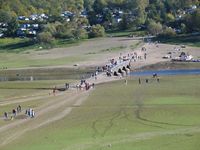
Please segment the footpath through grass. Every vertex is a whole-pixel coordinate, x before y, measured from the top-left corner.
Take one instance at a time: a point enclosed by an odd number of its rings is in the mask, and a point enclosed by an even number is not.
[[[128,80],[128,85],[125,85],[124,80],[111,83],[107,83],[96,86],[94,91],[90,95],[86,102],[79,107],[75,107],[71,113],[63,119],[50,124],[44,127],[28,132],[16,140],[2,148],[5,150],[42,150],[46,149],[51,150],[104,150],[108,149],[113,150],[169,150],[197,150],[200,146],[198,139],[200,138],[200,121],[199,117],[200,113],[200,92],[200,80],[199,76],[173,76],[169,77],[164,77],[160,78],[160,84],[155,80],[149,78],[149,84],[145,83],[143,77],[141,86],[137,83],[139,79],[135,78]]]

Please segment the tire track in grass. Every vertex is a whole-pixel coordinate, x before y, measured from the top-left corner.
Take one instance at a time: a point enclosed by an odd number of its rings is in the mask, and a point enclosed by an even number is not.
[[[97,126],[98,122],[102,122],[100,121],[102,120],[98,119],[92,122],[92,126],[91,127],[93,131],[92,137],[95,138],[99,135],[102,137],[104,137],[108,131],[112,128],[114,124],[114,120],[118,118],[119,118],[120,114],[121,116],[122,110],[121,108],[120,110],[112,115],[111,119],[109,119],[108,124],[103,130],[101,133],[99,129]]]
[[[97,128],[96,125],[99,120],[98,119],[92,122],[92,129],[93,131],[92,138],[96,138],[96,137],[99,133]]]
[[[114,145],[123,144],[131,142],[134,142],[143,141],[161,136],[168,136],[190,134],[196,133],[200,133],[200,126],[194,126],[196,127],[185,128],[170,130],[160,131],[156,131],[141,133],[125,135],[114,137],[107,139],[102,138],[95,141],[90,141],[83,143],[78,144],[70,146],[70,147],[63,148],[62,150],[72,150],[79,149],[83,150],[92,149],[93,147],[101,149],[103,149],[111,147]]]
[[[146,106],[143,103],[143,96],[142,98],[143,93],[140,92],[143,90],[136,90],[135,94],[136,100],[134,102],[137,107],[136,108],[135,112],[134,112],[137,119],[141,121],[139,122],[144,125],[153,126],[151,127],[163,128],[163,129],[165,128],[160,125],[176,126],[180,126],[187,127],[193,126],[191,125],[179,124],[171,123],[156,121],[152,121],[154,120],[147,119],[141,116],[141,113],[143,109]],[[145,124],[147,123],[152,123],[150,124]]]
[[[113,114],[111,120],[110,118],[109,123],[107,127],[106,126],[104,130],[101,135],[103,138],[109,130],[113,127],[114,123],[114,122],[118,117],[119,119],[120,114],[121,116],[122,110],[121,108],[117,113]]]

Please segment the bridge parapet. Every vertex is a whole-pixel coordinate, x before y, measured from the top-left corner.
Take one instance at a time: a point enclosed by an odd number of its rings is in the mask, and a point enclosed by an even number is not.
[[[112,67],[111,68],[110,70],[112,74],[116,76],[120,74],[121,74],[123,77],[125,73],[126,75],[129,71],[130,73],[130,66],[131,68],[130,63],[131,60],[125,60],[127,61],[122,61],[122,62]]]

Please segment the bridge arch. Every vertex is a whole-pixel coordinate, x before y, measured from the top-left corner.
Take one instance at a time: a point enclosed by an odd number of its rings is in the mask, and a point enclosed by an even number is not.
[[[113,75],[115,76],[118,76],[118,74],[115,70]]]
[[[122,73],[122,69],[120,67],[118,70],[119,73]]]
[[[127,65],[126,68],[131,69],[130,65]]]
[[[124,65],[122,69],[122,70],[127,71],[127,69]]]

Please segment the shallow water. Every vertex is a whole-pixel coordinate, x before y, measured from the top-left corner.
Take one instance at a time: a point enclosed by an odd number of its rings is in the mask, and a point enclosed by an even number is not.
[[[130,75],[133,76],[151,76],[156,73],[158,76],[173,75],[200,75],[200,69],[180,69],[176,70],[155,70],[141,71],[131,72]]]

